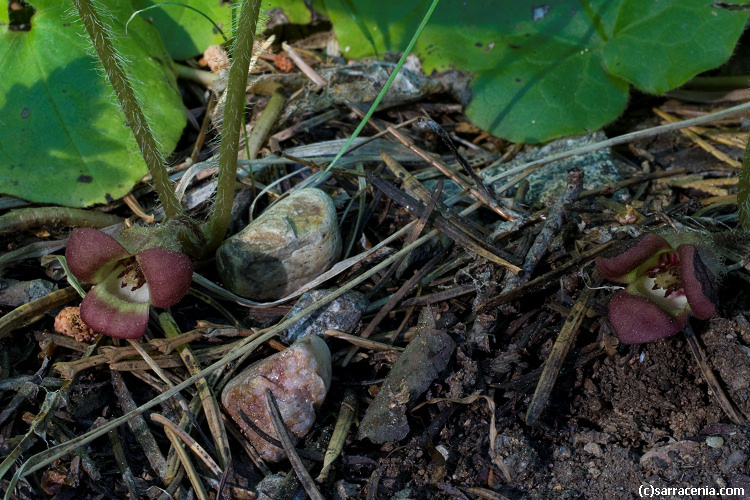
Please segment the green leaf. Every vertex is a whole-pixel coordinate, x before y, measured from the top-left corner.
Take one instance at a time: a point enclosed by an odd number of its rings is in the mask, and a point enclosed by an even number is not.
[[[311,22],[311,12],[303,0],[265,0],[262,5],[263,9],[267,11],[276,8],[281,8],[284,13],[291,23],[298,24],[307,24]]]
[[[422,59],[427,73],[454,69],[472,74],[472,99],[465,112],[474,123],[495,135],[519,142],[541,142],[557,137],[598,129],[617,118],[626,106],[630,84],[646,92],[661,93],[680,85],[699,73],[718,66],[729,58],[747,20],[747,12],[727,11],[712,6],[710,0],[586,0],[562,0],[534,3],[505,0],[466,2],[462,0],[443,0],[423,34],[415,50]],[[324,0],[345,57],[356,58],[403,50],[427,5],[426,0]]]
[[[166,47],[173,59],[178,60],[187,59],[202,54],[209,46],[224,43],[223,37],[207,19],[197,12],[178,5],[162,5],[157,8],[151,9],[139,15],[148,20],[158,31]],[[188,2],[183,0],[183,3],[189,3],[191,7],[203,13],[221,28],[227,36],[231,36],[231,4],[222,0],[196,0]],[[152,0],[136,0],[132,2],[135,8],[128,16],[136,10],[146,8],[161,2]]]
[[[29,32],[8,31],[0,36],[0,57],[4,75],[0,83],[0,192],[32,201],[79,207],[108,202],[124,196],[146,172],[146,167],[112,89],[102,72],[97,60],[86,54],[93,51],[80,21],[71,14],[72,4],[57,0],[38,0],[34,2],[36,9]],[[112,24],[116,46],[130,63],[126,65],[156,136],[166,153],[171,153],[187,121],[171,67],[171,62],[156,32],[143,20],[134,20],[125,36],[119,10]]]
[[[699,73],[713,68],[724,62],[730,56],[747,20],[747,12],[733,12],[711,7],[711,2],[696,0],[682,0],[678,2],[655,2],[647,0],[637,0],[622,4],[612,25],[608,29],[611,38],[603,48],[603,61],[610,73],[625,78],[638,88],[646,92],[660,94],[677,87]]]
[[[7,30],[9,23],[10,19],[9,18],[9,12],[8,8],[0,8],[0,33],[5,32],[5,30]],[[5,5],[2,6],[5,7]]]

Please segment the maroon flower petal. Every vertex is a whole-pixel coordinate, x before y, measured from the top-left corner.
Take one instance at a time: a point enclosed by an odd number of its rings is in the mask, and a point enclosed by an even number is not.
[[[143,286],[134,291],[127,287],[121,287],[121,281],[116,274],[112,273],[100,284],[92,288],[82,302],[80,311],[82,320],[91,328],[99,333],[118,338],[131,339],[138,338],[144,335],[148,323],[149,295],[148,285]]]
[[[614,257],[608,258],[597,258],[595,262],[600,274],[606,279],[617,282],[627,282],[625,276],[658,252],[662,250],[668,250],[672,248],[665,239],[653,233],[648,233],[635,244],[635,245],[624,252]]]
[[[65,254],[68,266],[73,275],[80,280],[95,284],[101,282],[112,272],[119,261],[130,255],[124,247],[111,236],[101,231],[91,228],[79,228],[74,230],[69,239]]]
[[[694,246],[690,245],[680,245],[676,251],[680,260],[683,288],[689,304],[691,313],[698,319],[708,319],[714,315],[718,301],[717,285],[713,275],[702,261]]]
[[[686,314],[672,317],[647,298],[632,295],[624,291],[620,291],[612,299],[609,306],[609,320],[615,332],[624,344],[640,344],[671,336],[681,331],[685,327],[687,319]]]
[[[157,248],[150,248],[135,255],[149,286],[151,295],[151,303],[157,307],[164,308],[176,304],[187,292],[191,284],[193,268],[189,257],[183,253]]]

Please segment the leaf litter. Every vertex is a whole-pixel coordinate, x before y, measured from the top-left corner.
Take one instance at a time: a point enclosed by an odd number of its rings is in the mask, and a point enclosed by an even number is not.
[[[743,144],[718,143],[715,132],[740,135],[738,118],[697,132],[703,143],[678,132],[631,137],[609,157],[619,176],[532,203],[522,178],[514,178],[515,193],[499,189],[509,178],[480,187],[438,135],[412,120],[427,115],[443,128],[476,174],[495,178],[494,168],[534,149],[511,144],[471,128],[448,94],[438,90],[377,112],[361,139],[319,186],[333,198],[349,258],[309,286],[333,291],[312,304],[289,313],[303,290],[270,304],[210,295],[219,288],[213,264],[197,266],[196,293],[156,320],[141,345],[86,343],[53,333],[53,312],[76,301],[50,263],[40,269],[34,244],[68,235],[69,216],[34,221],[6,212],[4,246],[14,255],[4,261],[3,282],[44,280],[62,289],[16,309],[3,306],[0,322],[3,413],[1,440],[3,486],[17,498],[39,498],[42,492],[54,498],[183,495],[253,498],[260,479],[280,484],[275,498],[293,498],[300,486],[288,462],[266,465],[233,424],[223,419],[215,397],[235,372],[284,348],[274,336],[312,312],[325,309],[350,290],[365,297],[369,306],[350,332],[324,331],[333,357],[333,382],[312,431],[291,450],[317,476],[328,448],[336,458],[314,486],[326,498],[633,498],[640,485],[743,487],[750,493],[750,443],[746,434],[750,339],[746,295],[748,241],[723,231],[734,222],[735,166],[714,152],[736,159]],[[719,316],[694,325],[693,333],[633,347],[620,346],[605,318],[610,291],[599,286],[591,261],[638,234],[668,226],[686,231],[711,230],[733,269],[724,279]],[[316,103],[274,118],[259,156],[242,161],[239,180],[247,195],[237,197],[238,229],[331,160],[362,114],[362,92],[379,74],[330,67],[318,52],[298,50],[313,71],[338,77],[337,85],[325,89],[297,73],[262,75],[286,91],[287,103]],[[194,165],[174,170],[192,210],[203,210],[210,199],[211,181],[192,176],[212,163],[210,141],[200,148]],[[605,134],[613,136],[658,125],[661,118],[636,99],[631,112]],[[249,130],[261,120],[271,96],[250,93]],[[249,345],[253,351],[194,381],[191,375]],[[715,110],[672,100],[660,104],[674,116]],[[132,192],[146,214],[160,214],[146,183]],[[72,449],[47,462],[47,448],[73,440]],[[126,218],[133,215],[124,203],[116,200],[103,210]],[[143,421],[119,416],[142,405]],[[507,177],[523,177],[532,170],[520,164]],[[100,438],[79,438],[100,427]],[[555,183],[568,180],[564,171],[555,174]],[[129,427],[106,427],[129,419]]]

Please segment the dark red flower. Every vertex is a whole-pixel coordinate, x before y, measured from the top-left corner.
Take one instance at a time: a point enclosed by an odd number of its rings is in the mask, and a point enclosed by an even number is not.
[[[131,339],[140,337],[145,333],[150,305],[163,308],[174,305],[188,292],[192,279],[192,264],[188,256],[182,253],[160,248],[150,248],[131,254],[114,238],[98,230],[90,228],[80,228],[73,231],[66,248],[66,261],[71,272],[77,279],[97,285],[86,295],[81,305],[81,318],[93,330],[112,337]]]
[[[625,290],[618,292],[612,299],[609,306],[609,320],[620,340],[626,344],[639,344],[670,336],[682,331],[690,314],[699,319],[708,319],[715,313],[717,300],[716,282],[713,275],[701,259],[694,245],[682,244],[675,249],[661,236],[649,232],[636,245],[617,256],[610,258],[597,258],[596,265],[601,275],[607,279],[628,285]]]

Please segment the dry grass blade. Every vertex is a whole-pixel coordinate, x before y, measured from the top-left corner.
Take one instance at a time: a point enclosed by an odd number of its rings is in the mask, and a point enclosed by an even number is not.
[[[60,306],[78,297],[78,294],[73,287],[67,287],[63,289],[55,291],[43,297],[34,300],[18,307],[0,318],[0,340],[5,337],[14,330],[30,324],[41,317],[40,315],[47,311]]]
[[[192,485],[196,495],[201,500],[210,500],[210,498],[204,487],[200,478],[188,454],[180,440],[169,427],[165,426],[164,429],[165,434],[175,449]]]
[[[128,463],[126,454],[117,430],[113,429],[108,434],[112,447],[112,451],[117,464],[126,487],[132,499],[133,498],[140,498],[141,496],[135,483],[132,471]]]
[[[447,290],[404,300],[400,305],[401,307],[422,306],[434,303],[447,301],[461,296],[470,294],[476,292],[476,285],[472,283],[472,284],[461,285]]]
[[[601,195],[606,193],[610,193],[629,186],[649,181],[663,178],[679,176],[686,173],[686,169],[682,168],[678,168],[665,171],[660,171],[647,174],[634,176],[619,182],[612,184],[608,184],[596,189],[581,191],[578,197],[579,200],[593,196]]]
[[[499,206],[499,202],[493,192],[489,190],[472,168],[464,157],[460,153],[449,136],[434,120],[426,119],[420,123],[424,123],[436,133],[449,148],[458,162],[463,168],[466,173],[471,179],[477,189],[482,195],[482,199],[488,201],[494,206]]]
[[[481,313],[499,305],[518,299],[528,294],[556,283],[560,277],[566,274],[590,261],[602,252],[608,249],[614,245],[616,241],[613,240],[599,245],[571,260],[557,267],[544,275],[538,277],[517,288],[503,293],[477,307],[477,311]]]
[[[130,339],[130,343],[142,357],[146,363],[169,388],[175,388],[167,373],[162,368],[142,347],[138,341]],[[194,416],[195,411],[191,409],[191,405],[186,401],[181,392],[176,392],[174,397],[184,411],[184,414],[194,426],[197,431],[201,432],[200,427]],[[165,474],[167,478],[173,477],[176,473],[174,459],[171,459],[165,466]],[[214,413],[219,412],[215,399],[212,404],[207,404],[208,408],[215,407]],[[212,431],[221,436],[223,432],[223,426],[217,431],[212,426]],[[226,443],[226,450],[228,450],[228,440],[224,434],[224,439]],[[173,457],[174,450],[170,450],[171,457]],[[209,393],[209,400],[213,399],[212,395]],[[221,438],[219,438],[219,444],[221,445]],[[203,402],[202,398],[197,401]],[[113,373],[117,372],[113,369]],[[228,451],[226,451],[228,457]]]
[[[179,424],[179,428],[189,433],[192,425],[200,435],[209,446],[210,442],[201,429],[194,415],[200,415],[203,404],[200,393],[191,400],[180,419]],[[174,449],[170,448],[167,458],[167,476],[171,478],[176,476],[179,471],[179,462]],[[212,385],[212,381],[216,378],[215,374],[211,374],[209,384]],[[222,428],[226,430],[226,426],[223,425],[224,421],[222,417]],[[213,447],[210,451],[217,452]]]
[[[174,386],[167,373],[162,368],[146,351],[137,339],[128,339],[130,344],[143,359],[146,363],[165,384],[171,388]]]
[[[166,428],[168,427],[172,432],[176,436],[185,444],[189,447],[192,452],[202,461],[217,478],[221,477],[223,472],[222,468],[217,464],[206,450],[193,438],[169,419],[157,413],[152,413],[150,417],[152,421],[160,423]]]
[[[222,468],[226,467],[230,460],[231,455],[228,438],[222,421],[220,409],[215,396],[204,377],[196,383],[204,412],[218,453],[219,463]],[[185,365],[191,375],[200,372],[201,368],[200,364],[188,344],[176,348]],[[179,327],[169,313],[162,313],[159,317],[160,323],[167,337],[171,339],[180,335]]]
[[[315,484],[301,460],[295,449],[273,394],[268,387],[265,392],[267,406],[276,432],[279,437],[279,440],[300,482],[303,486],[309,497],[314,500],[325,500]]]
[[[413,288],[446,256],[450,248],[446,248],[421,267],[420,270],[407,280],[399,289],[378,312],[365,329],[359,334],[363,338],[368,338],[375,330],[380,323],[396,306],[403,298],[406,294],[410,293]],[[342,363],[345,367],[357,352],[357,347],[355,346],[350,349]]]
[[[282,42],[282,48],[284,51],[300,70],[313,82],[318,85],[324,86],[328,83],[311,67],[300,57],[294,49],[285,42]]]
[[[520,216],[512,211],[499,205],[494,198],[490,199],[486,197],[466,180],[459,176],[442,163],[416,146],[408,139],[400,133],[391,127],[388,127],[388,131],[403,144],[417,154],[424,160],[436,168],[447,177],[455,182],[464,190],[468,192],[494,211],[503,218],[507,220],[515,220]]]
[[[732,158],[724,152],[719,150],[702,138],[693,127],[680,129],[680,132],[690,139],[703,149],[711,154],[718,159],[737,169],[741,167],[742,163]],[[655,107],[653,111],[665,121],[668,123],[679,123],[680,120],[674,116]]]
[[[496,191],[503,191],[529,175],[543,166],[559,160],[600,150],[605,148],[628,143],[638,140],[693,126],[707,124],[730,118],[741,116],[750,110],[750,102],[722,110],[679,122],[655,127],[626,134],[593,144],[576,148],[533,161],[508,170],[486,180],[486,184],[490,185],[503,178],[522,173],[520,177],[515,178]]]
[[[432,193],[417,179],[391,155],[384,151],[381,151],[380,155],[388,168],[397,178],[401,180],[405,188],[413,193],[424,203],[428,203],[432,197]]]
[[[590,306],[590,300],[596,292],[596,288],[586,288],[581,291],[575,304],[571,310],[544,364],[544,368],[527,411],[526,424],[531,427],[535,426],[548,400],[558,376],[563,363],[578,334],[582,322]],[[598,281],[594,286],[598,286]]]
[[[139,413],[127,422],[129,426],[142,448],[151,466],[163,483],[167,484],[169,482],[166,474],[166,461],[160,449],[143,416]],[[136,404],[125,384],[121,374],[113,370],[111,374],[113,385],[122,410],[127,414],[136,410]]]
[[[323,466],[321,471],[315,481],[319,483],[325,482],[329,475],[333,463],[342,451],[358,408],[358,398],[356,392],[351,389],[346,389],[335,427],[325,454]]]
[[[568,205],[575,201],[582,189],[583,183],[583,173],[578,167],[568,171],[568,182],[565,190],[550,208],[541,230],[535,239],[533,244],[527,253],[523,265],[524,274],[518,274],[508,277],[506,284],[503,291],[506,292],[516,288],[526,283],[547,251],[550,241],[560,230],[568,214]]]
[[[439,215],[431,219],[435,228],[461,246],[483,257],[492,262],[502,266],[514,273],[520,272],[521,268],[505,259],[496,248],[470,232],[462,230]],[[390,198],[405,208],[411,213],[418,217],[422,216],[426,209],[420,202],[388,183],[376,177],[368,172],[368,181],[384,192]]]
[[[377,351],[389,351],[387,350],[403,351],[404,348],[378,342],[355,335],[349,334],[335,330],[325,330],[326,337],[327,336],[347,341],[356,346]]]

